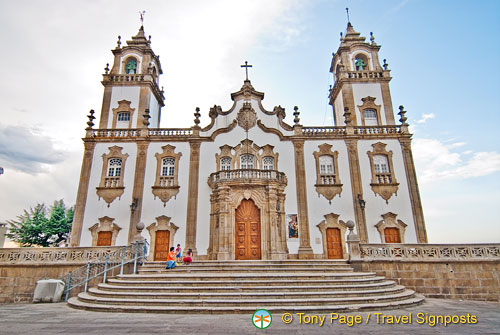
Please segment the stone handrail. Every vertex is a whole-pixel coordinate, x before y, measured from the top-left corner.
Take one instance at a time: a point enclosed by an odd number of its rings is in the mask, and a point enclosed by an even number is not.
[[[105,247],[82,247],[60,248],[55,247],[39,248],[4,248],[0,249],[0,264],[32,264],[55,263],[86,263],[98,259],[102,259],[108,254],[110,261],[121,261],[124,249],[126,258],[132,258],[134,250],[129,247],[115,246],[107,246]]]
[[[452,259],[463,260],[486,259],[493,259],[500,260],[500,244],[359,244],[360,250],[360,258],[366,260],[394,260],[398,259],[411,260],[435,260]]]
[[[228,170],[220,171],[213,173],[209,176],[209,183],[213,183],[225,181],[229,181],[246,179],[270,181],[274,180],[281,182],[285,182],[286,180],[285,174],[283,172],[279,172],[275,170],[244,169],[239,169],[235,170]]]
[[[390,134],[397,134],[401,133],[400,126],[398,125],[387,125],[383,126],[354,126],[354,134],[365,135],[369,135]]]
[[[100,138],[106,138],[123,137],[121,138],[128,137],[137,137],[140,135],[140,131],[137,129],[95,129],[97,130],[93,130],[93,137]]]
[[[148,131],[149,136],[190,136],[193,134],[193,130],[190,128],[157,128],[155,129],[149,129],[149,133]]]
[[[345,127],[340,126],[338,127],[303,127],[302,130],[302,134],[306,136],[318,136],[339,135],[344,135],[345,133]]]

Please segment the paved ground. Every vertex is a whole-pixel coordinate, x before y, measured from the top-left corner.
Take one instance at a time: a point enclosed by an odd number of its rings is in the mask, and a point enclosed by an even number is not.
[[[254,327],[251,322],[251,315],[186,315],[110,313],[83,311],[70,308],[64,303],[52,304],[20,304],[0,305],[0,334],[225,334],[348,334],[439,334],[500,334],[500,303],[477,302],[434,299],[426,299],[426,303],[420,306],[394,311],[380,311],[389,322],[388,316],[412,315],[412,324],[378,324],[375,312],[370,313],[370,318],[367,325],[368,312],[341,314],[340,317],[361,317],[363,323],[351,326],[338,324],[338,320],[330,323],[330,315],[320,315],[325,318],[324,325],[312,324],[300,324],[299,316],[294,314],[291,324],[285,324],[282,320],[282,315],[273,315],[273,321],[269,328],[260,330]],[[422,315],[448,315],[469,316],[469,320],[473,321],[472,315],[477,316],[477,324],[453,324],[445,326],[441,324],[432,327],[428,324],[418,324],[418,312]],[[383,318],[379,314],[379,321]]]

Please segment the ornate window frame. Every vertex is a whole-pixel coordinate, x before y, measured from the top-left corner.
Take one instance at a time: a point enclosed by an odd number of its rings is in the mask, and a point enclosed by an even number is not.
[[[316,170],[316,180],[315,187],[319,197],[322,195],[328,200],[330,204],[332,199],[338,194],[340,196],[342,189],[343,184],[341,183],[339,175],[338,162],[338,151],[332,151],[332,144],[325,143],[318,146],[319,150],[312,152],[315,158]],[[325,183],[325,178],[321,175],[320,166],[320,156],[330,156],[333,160],[334,173],[333,176],[333,183]]]
[[[228,157],[231,159],[230,170],[234,169],[235,163],[234,156],[232,152],[232,147],[228,145],[224,145],[220,147],[221,152],[220,155],[216,153],[215,155],[216,159],[216,169],[217,171],[221,171],[221,159],[224,157]]]
[[[163,151],[160,153],[156,153],[155,156],[157,160],[157,167],[156,172],[155,183],[152,187],[152,192],[154,196],[154,199],[159,198],[163,203],[164,207],[166,206],[166,202],[177,195],[180,187],[178,183],[179,165],[179,161],[183,153],[175,153],[175,146],[174,146],[168,144],[161,147]],[[175,159],[174,168],[174,176],[162,176],[162,163],[164,158],[171,158]]]
[[[116,238],[119,232],[122,228],[117,225],[114,221],[114,219],[107,216],[105,216],[98,219],[100,223],[96,223],[89,228],[92,238],[92,246],[97,246],[98,236],[98,232],[108,231],[112,231],[112,237],[111,246],[116,245]]]
[[[234,156],[233,161],[235,165],[236,169],[242,169],[241,164],[241,156],[246,155],[250,155],[254,156],[254,169],[260,169],[260,157],[259,152],[261,148],[255,144],[251,140],[245,139],[239,144],[234,148],[235,153]]]
[[[156,217],[156,221],[151,224],[146,228],[150,235],[150,246],[151,250],[148,256],[148,260],[152,261],[154,257],[155,251],[156,236],[156,232],[160,230],[165,230],[169,231],[169,245],[172,246],[174,245],[174,240],[175,234],[179,227],[172,222],[170,222],[171,218],[164,215],[160,215],[162,216]]]
[[[128,128],[132,128],[132,122],[135,109],[130,107],[131,103],[131,101],[125,100],[122,100],[118,101],[118,107],[112,109],[113,113],[112,126],[111,128],[116,128],[117,126],[118,118],[118,114],[122,112],[127,112],[131,115],[130,116],[128,123]]]
[[[365,121],[364,111],[368,109],[377,111],[376,112],[377,120],[377,124],[378,126],[382,125],[381,114],[381,105],[374,104],[376,99],[375,97],[368,96],[361,99],[363,103],[363,104],[357,106],[360,112],[361,116],[361,121],[363,126],[366,126]]]
[[[375,195],[379,194],[387,203],[393,194],[397,194],[399,184],[396,179],[395,176],[392,158],[394,152],[386,150],[386,144],[378,142],[373,144],[372,143],[373,151],[368,151],[367,153],[369,157],[370,166],[372,177],[371,183],[370,185]],[[386,155],[389,166],[389,173],[385,173],[381,174],[375,172],[374,157],[376,155]]]
[[[397,215],[391,212],[389,212],[381,215],[383,220],[379,221],[375,226],[380,234],[381,243],[385,243],[385,228],[397,228],[399,233],[400,239],[400,243],[406,243],[404,238],[407,225],[402,220],[396,219]]]
[[[322,236],[323,246],[323,252],[324,258],[328,258],[327,242],[327,238],[326,233],[328,228],[338,228],[340,231],[342,251],[342,259],[348,259],[348,254],[346,246],[346,235],[347,227],[344,221],[338,219],[340,215],[334,213],[330,213],[323,216],[325,219],[316,225],[320,231]]]
[[[115,198],[121,198],[121,196],[124,192],[124,184],[123,179],[125,174],[126,160],[129,155],[126,153],[122,153],[123,148],[118,146],[109,147],[109,153],[101,155],[103,159],[103,164],[100,183],[96,190],[99,200],[102,198],[106,201],[108,208]],[[118,158],[122,160],[121,171],[120,176],[108,177],[108,169],[109,161],[114,158]]]

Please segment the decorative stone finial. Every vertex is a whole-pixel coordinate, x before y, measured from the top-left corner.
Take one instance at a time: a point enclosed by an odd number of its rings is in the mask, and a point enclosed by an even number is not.
[[[387,70],[388,68],[388,62],[387,64],[386,59],[383,59],[383,64],[384,70]]]
[[[400,115],[400,120],[399,120],[403,126],[408,126],[408,123],[406,123],[407,119],[407,117],[405,117],[406,112],[403,105],[400,105],[399,108],[400,112],[397,114]]]
[[[344,115],[343,115],[345,119],[345,122],[346,126],[350,126],[351,120],[351,114],[348,107],[345,107],[344,110]]]
[[[93,109],[91,110],[90,111],[88,116],[87,116],[89,120],[87,123],[88,127],[85,129],[89,130],[93,128],[92,127],[94,126],[93,120],[95,119],[94,114],[95,113]]]
[[[150,62],[148,66],[148,70],[147,68],[149,74],[152,74],[153,72],[153,62]]]
[[[370,37],[371,45],[375,45],[375,39],[373,33],[374,32],[370,32]]]
[[[298,106],[294,106],[294,114],[293,112],[294,117],[294,121],[295,125],[298,125],[300,120],[300,117],[299,119],[300,112],[298,112]]]
[[[150,123],[149,120],[151,118],[150,114],[150,110],[146,108],[145,113],[143,116],[143,125],[146,127],[148,127]]]
[[[109,63],[107,63],[105,69],[104,67],[105,73],[106,74],[110,73],[109,72]]]
[[[151,35],[149,35],[148,38],[148,44],[151,44]]]
[[[200,121],[200,119],[199,119],[201,115],[200,112],[200,108],[198,107],[196,107],[194,115],[195,117],[194,122],[196,127],[199,127]]]
[[[121,45],[121,37],[119,34],[117,42],[117,49],[120,49]]]

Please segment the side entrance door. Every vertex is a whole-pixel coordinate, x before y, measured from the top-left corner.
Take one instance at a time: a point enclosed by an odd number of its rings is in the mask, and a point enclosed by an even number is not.
[[[169,248],[170,232],[167,230],[157,230],[156,233],[155,242],[154,261],[166,261],[168,256]]]
[[[326,233],[327,245],[328,259],[342,259],[343,257],[342,247],[341,242],[340,230],[337,228],[327,228]]]
[[[102,232],[98,232],[97,241],[97,246],[111,246],[112,238],[112,232],[110,231],[100,231]]]
[[[261,259],[261,247],[260,224],[260,211],[252,200],[248,200],[244,199],[236,210],[235,217],[235,260],[254,260]]]
[[[398,228],[390,227],[384,229],[385,243],[401,243],[401,241]]]

